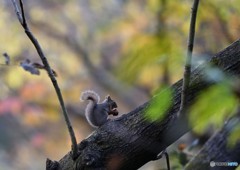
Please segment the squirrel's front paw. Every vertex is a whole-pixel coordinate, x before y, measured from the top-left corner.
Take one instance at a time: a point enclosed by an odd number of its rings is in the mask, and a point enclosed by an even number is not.
[[[117,116],[119,112],[118,111],[116,108],[113,108],[108,114],[110,115]]]

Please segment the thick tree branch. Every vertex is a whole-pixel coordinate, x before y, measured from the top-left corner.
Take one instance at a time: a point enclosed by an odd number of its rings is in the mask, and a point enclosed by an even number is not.
[[[224,169],[232,170],[236,168],[236,166],[227,166],[229,167],[223,166],[210,166],[210,162],[240,162],[240,144],[239,142],[235,144],[235,146],[231,148],[227,146],[228,138],[230,133],[240,122],[239,117],[234,117],[236,118],[231,119],[228,123],[224,125],[223,129],[217,133],[208,140],[204,146],[196,156],[186,165],[185,170],[203,170],[201,169],[208,170],[226,170]]]
[[[12,0],[13,6],[14,4],[15,11],[19,20],[19,21],[24,29],[25,32],[28,37],[31,41],[35,47],[38,53],[38,54],[42,61],[46,69],[54,87],[57,94],[58,99],[63,112],[64,118],[67,125],[68,130],[71,138],[72,146],[72,153],[73,158],[77,157],[77,143],[73,129],[70,121],[68,117],[68,115],[64,102],[61,92],[56,79],[54,75],[53,70],[50,66],[47,59],[44,54],[42,49],[39,43],[30,30],[26,21],[24,11],[22,0],[19,0],[21,12],[21,15],[18,7],[18,6],[15,0]]]
[[[179,110],[182,84],[182,80],[180,80],[171,87],[174,91],[172,107],[168,110],[167,115],[162,121],[151,122],[145,118],[146,109],[154,102],[154,98],[150,101],[140,106],[131,112],[117,119],[108,122],[97,130],[90,136],[79,144],[79,150],[81,154],[75,162],[71,159],[69,153],[58,162],[58,169],[64,170],[83,169],[85,168],[90,169],[136,169],[148,162],[148,161],[155,160],[157,155],[163,150],[174,142],[183,135],[193,128],[189,126],[187,120],[182,117],[178,117],[177,114]],[[215,65],[229,75],[234,75],[240,78],[240,42],[239,40],[212,58],[210,62]],[[187,107],[191,106],[199,93],[216,82],[210,82],[205,76],[204,65],[199,67],[191,73],[191,78],[187,100]],[[197,124],[198,120],[196,116],[194,124]],[[211,116],[217,116],[217,112],[216,114]]]

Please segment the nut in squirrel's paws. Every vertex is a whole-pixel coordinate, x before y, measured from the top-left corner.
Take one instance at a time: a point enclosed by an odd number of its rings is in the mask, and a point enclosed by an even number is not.
[[[118,114],[118,110],[115,108],[113,108],[109,113],[109,115],[117,116]]]
[[[110,110],[108,114],[109,115],[117,116],[118,114],[117,106],[116,102],[112,102],[110,106]]]

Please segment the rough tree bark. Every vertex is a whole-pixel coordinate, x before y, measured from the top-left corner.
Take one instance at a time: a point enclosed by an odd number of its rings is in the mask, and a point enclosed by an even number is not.
[[[187,118],[177,117],[177,113],[179,110],[181,94],[182,79],[170,87],[174,90],[173,100],[173,104],[162,121],[149,122],[144,115],[148,107],[154,102],[154,98],[130,112],[112,121],[111,120],[91,134],[88,138],[84,140],[78,145],[79,149],[79,156],[74,162],[68,152],[59,162],[47,160],[47,169],[63,170],[84,169],[136,169],[150,161],[156,159],[157,154],[170,145],[183,135],[193,128],[189,126],[188,127]],[[228,47],[214,56],[209,62],[218,67],[228,74],[240,77],[240,39]],[[192,71],[190,85],[187,98],[187,107],[189,107],[194,101],[199,93],[216,82],[211,82],[205,78],[204,65],[203,65]],[[195,123],[197,125],[197,117]]]

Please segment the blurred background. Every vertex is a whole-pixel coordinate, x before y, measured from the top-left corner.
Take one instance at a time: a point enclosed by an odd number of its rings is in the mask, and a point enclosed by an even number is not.
[[[181,78],[185,59],[192,1],[188,0],[169,1],[165,0],[103,0],[99,1],[91,0],[49,0],[36,1],[24,0],[25,11],[29,27],[40,43],[52,67],[58,74],[57,78],[75,131],[78,142],[90,134],[93,129],[85,122],[84,109],[87,103],[80,103],[79,98],[81,92],[88,89],[96,90],[102,98],[109,94],[118,104],[118,109],[122,115],[128,112],[147,101],[159,87],[172,84]],[[6,65],[4,56],[0,57],[0,170],[10,170],[14,169],[23,170],[37,170],[44,169],[46,158],[58,160],[70,150],[70,139],[63,118],[54,89],[46,72],[42,70],[40,75],[32,75],[20,66],[20,62],[28,59],[32,62],[41,63],[36,51],[17,20],[11,1],[0,1],[0,54],[7,53],[10,57],[10,64]],[[195,49],[196,65],[224,48],[239,38],[240,22],[239,18],[240,10],[240,0],[212,0],[210,1],[200,1],[196,30]],[[150,163],[141,169],[159,169],[159,165]],[[175,164],[179,164],[177,159]]]

